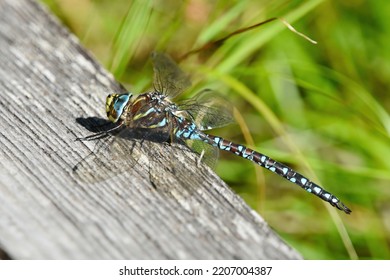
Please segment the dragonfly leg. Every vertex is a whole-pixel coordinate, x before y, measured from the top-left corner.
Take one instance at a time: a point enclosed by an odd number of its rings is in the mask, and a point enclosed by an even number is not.
[[[76,141],[85,141],[98,140],[110,136],[110,132],[111,133],[121,128],[123,123],[119,123],[118,125],[112,128],[105,131],[98,132],[90,135],[88,135],[84,137],[79,137],[74,140]]]
[[[199,169],[202,160],[204,156],[205,152],[205,150],[202,150],[197,161],[197,166]]]

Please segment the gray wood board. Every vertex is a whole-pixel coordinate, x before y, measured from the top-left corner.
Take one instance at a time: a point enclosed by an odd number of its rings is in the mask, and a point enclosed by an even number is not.
[[[118,138],[107,145],[104,141],[79,142],[75,138],[91,134],[87,127],[98,123],[98,119],[82,119],[94,116],[104,119],[104,101],[107,93],[122,91],[121,87],[105,69],[81,47],[78,40],[63,27],[39,4],[33,1],[21,0],[0,0],[0,7],[0,203],[0,247],[4,254],[13,259],[301,259],[300,255],[283,242],[269,227],[260,216],[251,209],[207,166],[197,164],[197,156],[181,145],[172,145],[146,140]],[[75,172],[71,169],[85,157]],[[120,153],[124,142],[127,149]]]

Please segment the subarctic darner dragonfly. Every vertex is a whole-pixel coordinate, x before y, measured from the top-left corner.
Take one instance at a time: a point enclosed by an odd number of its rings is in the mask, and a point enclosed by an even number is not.
[[[157,132],[163,132],[169,135],[170,140],[194,144],[199,149],[204,144],[210,145],[214,148],[230,152],[255,163],[279,175],[318,197],[350,215],[351,210],[347,207],[335,196],[297,172],[285,165],[265,155],[239,144],[234,143],[218,136],[207,134],[203,131],[225,125],[231,121],[231,117],[220,98],[215,98],[207,91],[201,93],[195,98],[179,103],[174,103],[171,99],[175,98],[191,85],[189,79],[173,60],[165,54],[154,52],[152,56],[154,71],[154,90],[135,96],[131,93],[109,94],[106,101],[106,110],[108,119],[118,125],[109,131],[128,129],[145,129]],[[81,140],[96,139],[94,134]]]

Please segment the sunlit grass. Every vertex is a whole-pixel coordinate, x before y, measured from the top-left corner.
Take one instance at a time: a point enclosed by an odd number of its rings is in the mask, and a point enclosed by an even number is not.
[[[265,171],[242,159],[221,152],[221,157],[217,170],[218,174],[255,209],[259,211],[277,232],[308,259],[390,259],[390,223],[387,217],[390,213],[390,142],[389,93],[390,67],[390,31],[386,1],[350,1],[343,3],[336,1],[222,1],[213,2],[204,0],[180,1],[77,1],[78,10],[74,11],[74,0],[44,0],[108,69],[114,73],[117,79],[134,92],[147,89],[152,79],[152,68],[148,58],[151,51],[157,49],[177,57],[210,41],[218,39],[237,29],[248,26],[275,16],[283,17],[297,29],[317,41],[319,45],[313,45],[290,31],[280,22],[274,22],[231,38],[211,56],[200,59],[193,57],[182,62],[181,66],[193,75],[194,91],[203,88],[216,89],[231,100],[240,114],[236,114],[238,124],[219,130],[214,133],[254,148],[300,171],[336,195],[353,210],[350,217],[327,206],[320,200],[272,173]]]

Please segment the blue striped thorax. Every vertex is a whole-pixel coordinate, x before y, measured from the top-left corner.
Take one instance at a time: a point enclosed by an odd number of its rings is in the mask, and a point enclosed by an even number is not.
[[[108,119],[114,123],[118,121],[125,110],[126,106],[127,106],[129,101],[133,94],[129,93],[124,93],[122,94],[111,94],[107,96],[106,101],[106,111]]]

